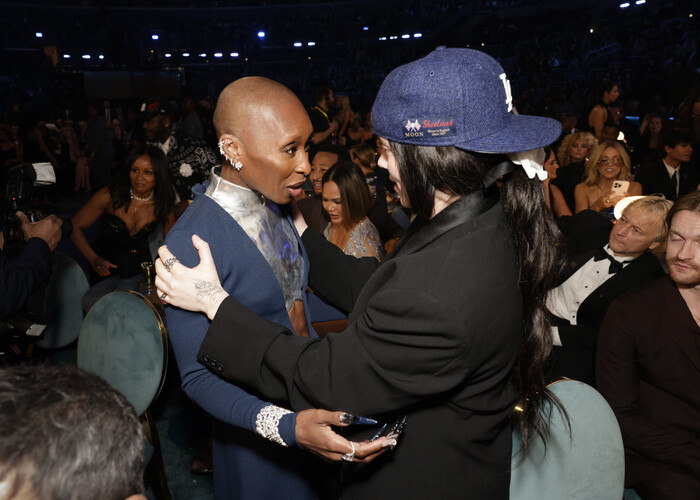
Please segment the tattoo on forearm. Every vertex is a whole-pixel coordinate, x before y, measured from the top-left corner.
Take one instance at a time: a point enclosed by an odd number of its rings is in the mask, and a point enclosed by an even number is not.
[[[195,283],[195,288],[197,291],[196,298],[199,302],[206,300],[212,301],[221,295],[225,291],[220,287],[215,285],[210,282],[203,280],[196,280]]]

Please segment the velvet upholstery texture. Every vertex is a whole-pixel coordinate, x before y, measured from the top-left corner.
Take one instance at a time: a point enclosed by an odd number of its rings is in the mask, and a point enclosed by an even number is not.
[[[83,319],[83,312],[81,304],[82,297],[89,288],[88,279],[79,264],[69,257],[61,253],[57,253],[55,268],[57,288],[56,293],[56,301],[52,318],[44,331],[42,338],[35,342],[38,347],[49,349],[60,349],[74,342],[78,337]]]
[[[150,303],[142,296],[134,292],[116,291],[106,295],[96,302],[85,317],[80,333],[78,344],[78,366],[101,377],[123,394],[135,408],[138,415],[145,412],[160,390],[165,370],[167,347],[164,326],[158,314]]]
[[[615,415],[603,397],[589,385],[574,380],[563,380],[549,386],[550,391],[558,398],[567,412],[571,427],[571,433],[560,411],[555,408],[551,411],[549,433],[546,448],[539,437],[532,438],[526,459],[519,464],[521,447],[519,432],[513,432],[512,470],[510,488],[510,498],[514,500],[539,500],[544,498],[569,499],[585,498],[589,500],[602,499],[620,500],[623,496],[624,482],[624,452],[621,434]],[[545,408],[545,415],[550,412]]]

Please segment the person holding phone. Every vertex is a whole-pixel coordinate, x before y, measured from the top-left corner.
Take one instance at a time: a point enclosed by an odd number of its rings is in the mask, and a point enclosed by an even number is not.
[[[299,215],[294,220],[311,262],[309,286],[335,305],[350,310],[347,329],[316,340],[292,336],[289,329],[261,318],[239,302],[245,295],[229,295],[220,288],[207,243],[193,239],[202,261],[194,270],[174,261],[167,246],[160,249],[157,286],[169,305],[202,311],[213,321],[199,351],[199,359],[215,360],[219,375],[299,408],[314,406],[348,409],[381,422],[400,422],[406,414],[405,429],[397,447],[369,464],[349,463],[343,470],[343,498],[508,498],[512,423],[522,428],[525,439],[545,430],[539,408],[549,396],[544,384],[543,365],[552,344],[543,300],[560,269],[559,233],[546,205],[540,180],[510,162],[505,153],[532,150],[554,142],[562,130],[554,119],[513,114],[510,86],[503,68],[491,57],[476,50],[439,48],[425,57],[397,68],[385,78],[372,109],[372,124],[381,142],[380,168],[386,168],[400,195],[402,205],[417,214],[396,249],[381,263],[373,258],[355,259],[307,228]],[[350,438],[354,442],[370,438],[377,429],[369,429]],[[495,183],[504,177],[502,191]],[[513,411],[519,400],[521,412]]]
[[[575,200],[575,214],[587,209],[599,212],[605,212],[612,207],[622,198],[628,196],[637,196],[642,194],[642,186],[637,182],[631,182],[631,166],[629,157],[623,146],[617,141],[604,142],[595,147],[586,163],[586,167],[584,181],[577,185],[574,192]],[[619,183],[614,187],[615,181],[624,181],[630,184]]]

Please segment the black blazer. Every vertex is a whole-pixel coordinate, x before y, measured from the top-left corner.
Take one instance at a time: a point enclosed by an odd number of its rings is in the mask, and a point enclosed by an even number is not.
[[[655,255],[649,252],[645,252],[589,294],[579,307],[577,313],[577,325],[571,325],[565,320],[554,318],[553,324],[558,327],[562,347],[554,347],[551,358],[551,367],[550,376],[552,380],[562,377],[572,378],[594,385],[595,379],[595,356],[598,332],[609,305],[616,298],[629,291],[664,275],[664,271]],[[595,252],[575,254],[569,260],[562,276],[561,284],[574,274],[578,269],[592,258]]]
[[[429,222],[414,221],[395,251],[379,267],[374,259],[353,259],[308,229],[302,238],[311,262],[310,286],[337,306],[351,311],[347,330],[316,341],[290,336],[283,327],[254,316],[231,297],[222,303],[198,354],[219,360],[224,375],[272,398],[289,401],[294,409],[313,407],[349,411],[387,423],[406,413],[407,427],[396,449],[370,464],[352,464],[344,470],[342,498],[508,498],[511,434],[508,418],[519,396],[510,376],[521,345],[522,304],[518,282],[518,261],[507,221],[499,203],[477,216],[473,200],[468,197],[458,200]],[[363,430],[351,440],[368,439],[377,429]]]
[[[597,365],[598,389],[607,400],[618,418],[626,451],[626,485],[635,487],[644,498],[674,498],[681,499],[700,498],[700,379],[700,329],[675,284],[666,276],[621,297],[612,303],[600,329]]]
[[[662,161],[660,160],[650,165],[642,168],[635,174],[635,181],[641,183],[643,188],[643,194],[648,195],[656,193],[662,193],[667,199],[675,201],[677,197],[675,193],[675,186],[672,182]],[[677,171],[680,177],[679,190],[678,198],[690,192],[695,191],[700,183],[700,171],[688,164],[681,164]]]

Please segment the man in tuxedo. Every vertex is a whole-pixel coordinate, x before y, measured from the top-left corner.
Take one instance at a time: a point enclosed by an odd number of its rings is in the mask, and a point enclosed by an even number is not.
[[[635,180],[642,184],[644,194],[663,193],[667,199],[675,201],[678,197],[696,190],[700,182],[700,172],[689,164],[693,152],[692,143],[692,136],[688,130],[680,129],[675,129],[662,136],[660,147],[662,148],[665,156],[659,161],[642,167],[635,175]]]
[[[596,344],[599,327],[611,301],[624,293],[664,275],[663,270],[654,254],[649,251],[659,247],[666,235],[664,219],[672,203],[660,197],[645,197],[631,203],[611,230],[607,245],[598,249],[571,255],[559,286],[550,291],[547,298],[547,306],[552,315],[552,333],[554,346],[550,359],[550,380],[565,377],[582,381],[594,385]]]
[[[666,261],[669,274],[621,297],[612,303],[600,329],[597,363],[598,389],[610,404],[619,422],[625,448],[625,485],[633,488],[645,499],[683,499],[700,498],[700,362],[700,252],[696,246],[700,236],[700,192],[696,191],[679,199],[670,211],[668,217],[670,229],[667,241]]]

